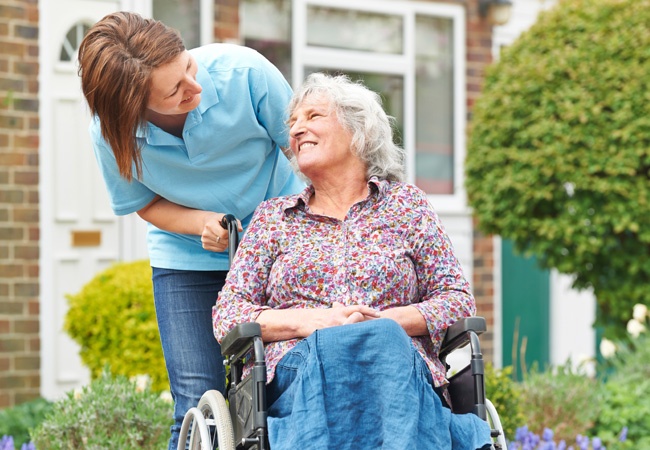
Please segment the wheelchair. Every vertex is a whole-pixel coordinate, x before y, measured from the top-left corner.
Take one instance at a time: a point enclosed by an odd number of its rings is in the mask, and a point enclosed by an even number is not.
[[[204,393],[197,406],[190,409],[184,417],[179,438],[178,450],[184,450],[188,440],[190,450],[269,450],[267,425],[266,384],[266,368],[264,348],[259,323],[252,322],[237,325],[223,340],[221,346],[226,366],[230,368],[227,377],[227,401],[219,391],[213,390]],[[473,413],[490,424],[493,450],[507,450],[506,440],[499,416],[493,405],[485,396],[484,363],[478,336],[487,330],[484,317],[468,317],[459,320],[448,328],[438,356],[448,369],[447,358],[452,352],[470,346],[470,362],[459,371],[448,376],[449,383],[447,387],[451,401],[451,410],[455,413]],[[236,232],[236,223],[225,222],[235,220],[226,216],[224,224],[231,234]],[[237,245],[236,237],[231,241],[230,254],[232,259]],[[252,362],[252,367],[246,377],[242,377],[245,364]]]
[[[254,322],[237,325],[222,341],[222,352],[230,369],[228,380],[228,403],[219,391],[213,390],[204,393],[197,407],[188,411],[183,422],[179,442],[179,450],[189,437],[191,450],[212,450],[216,447],[220,450],[268,450],[266,418],[266,367],[260,325]],[[449,354],[456,350],[470,345],[471,362],[461,370],[449,377],[448,389],[452,403],[451,410],[455,413],[473,413],[490,423],[494,450],[507,450],[503,429],[496,409],[485,396],[484,379],[484,365],[478,336],[487,330],[485,319],[481,317],[468,317],[458,321],[448,329],[441,349],[440,358],[444,363]],[[253,362],[252,371],[242,380],[243,367],[250,357]]]

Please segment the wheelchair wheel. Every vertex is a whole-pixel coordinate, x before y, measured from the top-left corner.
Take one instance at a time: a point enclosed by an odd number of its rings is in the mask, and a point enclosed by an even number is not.
[[[499,434],[496,438],[496,445],[498,445],[497,449],[498,448],[502,450],[507,450],[507,446],[503,427],[500,420],[499,416],[492,402],[488,399],[486,399],[486,404],[485,404],[488,417],[491,428],[499,432]]]
[[[214,390],[209,390],[201,398],[196,409],[199,410],[205,423],[205,434],[201,428],[203,425],[200,420],[193,422],[189,446],[190,450],[213,450],[216,443],[219,450],[235,450],[234,437],[232,422],[227,404],[222,394],[218,391]]]
[[[192,431],[192,437],[194,441],[201,444],[201,450],[212,450],[211,440],[209,428],[203,413],[197,408],[193,407],[188,411],[184,417],[179,435],[178,445],[177,450],[185,450],[189,431],[191,425]],[[200,437],[195,439],[195,433],[199,433]]]

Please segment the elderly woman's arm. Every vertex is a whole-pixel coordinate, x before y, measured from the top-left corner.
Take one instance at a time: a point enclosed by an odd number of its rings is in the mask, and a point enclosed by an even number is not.
[[[425,336],[429,334],[428,332],[427,323],[421,312],[415,307],[411,305],[406,306],[401,306],[388,309],[385,310],[380,313],[380,317],[392,319],[399,323],[409,336]]]
[[[396,320],[410,336],[429,336],[435,342],[441,341],[448,326],[463,317],[475,314],[475,302],[468,283],[464,276],[459,262],[454,253],[452,245],[437,216],[423,194],[422,196],[418,220],[411,221],[416,226],[411,237],[414,251],[412,256],[418,281],[419,302],[408,306],[399,306],[382,311],[381,316]]]

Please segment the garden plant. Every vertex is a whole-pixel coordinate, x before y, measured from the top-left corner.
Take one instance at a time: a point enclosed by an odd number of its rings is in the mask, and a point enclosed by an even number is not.
[[[117,263],[98,274],[76,294],[68,295],[69,307],[65,320],[65,330],[80,346],[80,355],[83,362],[90,370],[93,378],[97,378],[108,364],[111,368],[112,373],[124,375],[128,377],[146,373],[150,376],[153,390],[160,391],[168,390],[168,380],[164,362],[156,320],[151,281],[151,269],[147,261]]]
[[[634,303],[650,304],[650,182],[650,126],[648,76],[650,72],[650,0],[559,0],[556,6],[540,15],[537,22],[509,47],[502,50],[498,62],[488,68],[482,93],[474,105],[466,158],[466,186],[469,202],[483,231],[510,239],[518,251],[535,256],[542,266],[575,276],[575,288],[592,288],[599,307],[598,322],[607,337],[623,336],[628,313]]]
[[[166,447],[172,422],[172,408],[171,403],[152,390],[148,384],[139,384],[121,375],[113,376],[106,369],[100,376],[83,389],[68,393],[65,399],[58,401],[42,423],[30,434],[37,450],[53,450],[74,449],[78,450],[135,449],[158,450]]]

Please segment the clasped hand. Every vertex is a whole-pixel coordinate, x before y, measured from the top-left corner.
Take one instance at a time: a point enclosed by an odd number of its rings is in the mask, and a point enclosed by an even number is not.
[[[333,302],[331,309],[324,311],[328,311],[330,321],[333,322],[328,326],[333,326],[356,323],[365,321],[375,319],[380,317],[380,312],[366,305],[353,305],[347,306],[339,302]]]

